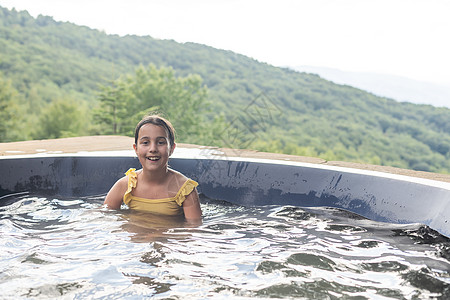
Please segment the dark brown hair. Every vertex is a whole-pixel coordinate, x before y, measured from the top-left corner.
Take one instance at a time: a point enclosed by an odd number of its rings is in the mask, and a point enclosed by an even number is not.
[[[135,131],[135,144],[137,145],[139,131],[142,126],[146,124],[151,124],[163,127],[167,133],[169,141],[171,148],[173,148],[175,143],[175,130],[172,124],[166,119],[158,115],[148,115],[143,118],[137,125]]]

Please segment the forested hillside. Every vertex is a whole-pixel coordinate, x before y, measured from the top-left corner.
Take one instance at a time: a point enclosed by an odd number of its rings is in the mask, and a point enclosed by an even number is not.
[[[99,31],[69,23],[59,22],[44,16],[33,18],[26,12],[0,8],[0,142],[97,134],[131,134],[130,126],[146,111],[157,108],[173,120],[179,133],[179,142],[194,143],[320,157],[325,159],[362,162],[450,174],[450,109],[404,103],[379,97],[352,87],[334,84],[315,75],[275,67],[232,52],[192,43],[180,43],[148,37],[108,35]]]

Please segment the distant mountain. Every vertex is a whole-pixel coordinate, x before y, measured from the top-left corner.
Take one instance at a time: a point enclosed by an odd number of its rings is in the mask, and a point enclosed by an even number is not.
[[[151,64],[157,67],[172,68],[177,76],[199,75],[207,88],[211,111],[205,115],[209,120],[221,116],[226,126],[215,129],[215,134],[202,144],[241,149],[252,149],[269,152],[319,157],[323,159],[360,162],[426,171],[450,173],[450,109],[395,101],[398,97],[379,97],[360,88],[335,83],[316,75],[273,66],[233,52],[193,43],[181,43],[149,37],[108,35],[100,31],[66,22],[57,22],[52,17],[41,16],[34,18],[27,13],[0,8],[0,143],[2,131],[11,141],[12,132],[16,134],[15,140],[35,136],[32,132],[46,125],[47,116],[58,116],[71,110],[73,114],[58,123],[76,124],[73,120],[79,119],[80,128],[69,132],[71,136],[86,134],[106,134],[98,125],[94,111],[99,102],[99,86],[126,74],[133,74],[137,67]],[[189,136],[197,136],[190,127],[176,129],[185,132],[186,140],[178,140],[189,143]],[[418,84],[408,84],[410,90]],[[143,111],[154,106],[142,107]],[[146,97],[152,99],[150,92]]]
[[[309,66],[296,66],[291,69],[302,72],[316,74],[323,78],[338,84],[343,84],[355,87],[372,93],[378,96],[390,98],[402,102],[409,102],[419,104],[429,104],[438,107],[446,107],[450,108],[450,86],[436,84],[427,82],[419,81],[403,77],[393,75],[370,73],[341,71],[343,70],[330,68]]]

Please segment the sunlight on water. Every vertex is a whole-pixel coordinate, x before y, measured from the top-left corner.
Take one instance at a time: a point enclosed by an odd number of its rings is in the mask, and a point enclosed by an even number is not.
[[[243,207],[203,198],[202,205],[204,216],[203,225],[193,228],[176,219],[166,220],[152,215],[124,210],[112,211],[101,208],[102,196],[79,199],[56,199],[31,195],[17,195],[0,199],[0,298],[10,299],[61,298],[94,299],[103,298],[138,299],[145,297],[181,299],[186,297],[224,299],[266,298],[365,299],[450,298],[450,244],[449,239],[422,225],[397,225],[374,222],[342,210],[328,208],[268,207]]]

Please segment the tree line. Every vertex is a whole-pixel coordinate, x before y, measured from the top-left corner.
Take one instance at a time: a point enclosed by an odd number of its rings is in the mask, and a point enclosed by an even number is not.
[[[0,8],[0,142],[99,134],[113,134],[130,135],[133,127],[142,114],[156,110],[162,112],[174,122],[178,130],[178,142],[193,143],[319,157],[329,160],[339,160],[378,164],[433,172],[450,173],[450,109],[397,102],[391,99],[379,97],[353,87],[331,83],[313,74],[301,73],[285,68],[278,68],[232,52],[192,43],[183,44],[149,37],[107,35],[100,31],[69,23],[57,22],[49,17],[32,18],[28,13]]]

